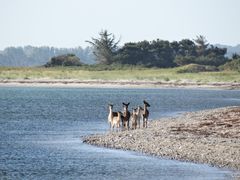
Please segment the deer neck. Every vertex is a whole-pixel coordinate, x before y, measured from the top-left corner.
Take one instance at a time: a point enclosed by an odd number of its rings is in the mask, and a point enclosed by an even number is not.
[[[144,113],[145,114],[146,114],[147,108],[147,107],[144,103],[144,111],[143,109]]]
[[[111,107],[109,107],[109,114],[113,114],[113,111]]]

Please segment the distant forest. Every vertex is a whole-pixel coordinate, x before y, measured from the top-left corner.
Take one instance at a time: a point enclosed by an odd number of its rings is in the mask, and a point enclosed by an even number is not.
[[[27,46],[23,47],[10,47],[6,48],[2,51],[0,51],[0,66],[16,66],[14,67],[21,66],[41,66],[47,63],[52,57],[67,54],[74,54],[78,57],[80,58],[81,62],[85,63],[86,64],[91,64],[95,63],[95,58],[90,47],[84,48],[79,47],[75,48],[62,48],[46,47],[48,46],[40,47]]]

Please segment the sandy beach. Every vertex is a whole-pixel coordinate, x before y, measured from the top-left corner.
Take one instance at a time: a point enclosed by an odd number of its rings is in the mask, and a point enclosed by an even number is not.
[[[155,156],[185,161],[189,161],[199,163],[205,163],[214,166],[228,168],[236,170],[240,170],[240,107],[228,107],[187,113],[177,117],[157,119],[149,122],[149,128],[145,129],[141,128],[136,130],[113,132],[107,132],[106,134],[92,135],[83,138],[83,142],[94,145],[103,147],[135,151]]]
[[[138,80],[88,80],[66,79],[18,79],[10,80],[6,79],[4,80],[0,80],[0,86],[13,86],[40,87],[91,87],[96,88],[94,87],[101,88],[120,88],[118,87],[125,88],[200,88],[223,89],[240,89],[240,83],[236,82],[235,83],[225,82],[206,83],[190,81],[189,80],[173,81],[160,81]]]

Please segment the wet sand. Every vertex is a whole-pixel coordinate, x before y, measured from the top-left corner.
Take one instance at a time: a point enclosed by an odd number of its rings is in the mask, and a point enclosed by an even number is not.
[[[225,108],[221,108],[195,112],[186,113],[181,116],[150,121],[147,129],[142,128],[135,130],[113,132],[109,132],[105,134],[95,135],[91,135],[83,138],[83,142],[94,145],[103,147],[135,151],[160,157],[179,160],[188,161],[199,163],[205,163],[214,166],[228,168],[236,170],[240,170],[240,107],[227,107]]]

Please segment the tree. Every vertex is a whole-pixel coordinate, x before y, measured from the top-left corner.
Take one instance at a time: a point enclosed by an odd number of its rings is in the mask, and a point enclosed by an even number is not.
[[[196,56],[196,46],[193,41],[192,41],[188,39],[184,39],[180,41],[179,42],[179,46],[178,55],[185,56]]]
[[[120,48],[117,52],[117,54],[114,59],[115,59],[116,62],[122,64],[139,65],[145,65],[147,64],[149,59],[149,55],[148,46],[146,41],[142,41],[144,42],[132,43],[125,43],[123,47]]]
[[[194,39],[195,44],[196,42],[196,50],[198,55],[201,56],[206,55],[206,52],[209,45],[209,43],[207,43],[207,41],[205,37],[201,35],[199,35],[196,39]]]
[[[240,59],[240,55],[236,53],[235,52],[232,56],[232,59]]]
[[[170,42],[168,41],[161,40],[157,39],[155,42],[155,40],[151,42],[151,48],[150,52],[152,53],[151,65],[153,66],[165,68],[167,67],[171,67],[175,66],[174,59],[174,50],[171,46]]]
[[[121,41],[119,40],[116,42],[115,36],[107,31],[108,30],[104,30],[99,33],[100,37],[101,38],[92,38],[92,41],[85,41],[89,43],[93,46],[93,52],[96,57],[96,59],[99,63],[104,64],[109,64],[113,63],[114,56],[118,48],[117,44]]]

